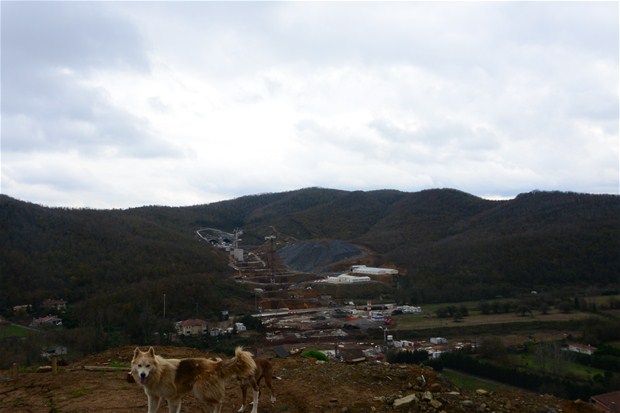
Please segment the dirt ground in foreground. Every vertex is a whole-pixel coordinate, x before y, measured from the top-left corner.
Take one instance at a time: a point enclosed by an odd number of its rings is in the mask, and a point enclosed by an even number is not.
[[[589,404],[578,401],[568,401],[549,396],[513,391],[479,392],[464,392],[450,384],[446,379],[429,369],[417,366],[367,362],[348,364],[331,362],[322,363],[296,355],[283,359],[273,359],[275,380],[274,385],[277,401],[271,405],[264,383],[258,411],[262,413],[291,412],[337,412],[341,413],[368,412],[456,412],[583,413],[597,412]],[[123,347],[109,350],[96,356],[88,357],[68,366],[59,367],[59,373],[21,373],[17,382],[9,381],[0,382],[0,413],[45,413],[128,412],[143,413],[147,411],[146,397],[139,384],[126,382],[127,369],[121,368],[116,371],[88,371],[92,367],[129,366],[134,347]],[[157,347],[156,352],[165,357],[179,357],[213,356],[195,349],[172,347]],[[235,382],[228,384],[223,413],[236,412],[240,405],[240,392]],[[182,412],[201,412],[192,395],[184,397]],[[0,376],[10,376],[10,372],[2,371]],[[165,406],[160,408],[160,412],[167,411]]]

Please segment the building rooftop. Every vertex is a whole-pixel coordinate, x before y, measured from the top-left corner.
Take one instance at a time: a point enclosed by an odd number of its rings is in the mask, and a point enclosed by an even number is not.
[[[620,412],[620,391],[613,391],[615,392],[606,393],[598,395],[592,396],[591,400],[595,405],[595,406],[603,411],[612,412]],[[612,410],[612,406],[615,406],[616,411]]]

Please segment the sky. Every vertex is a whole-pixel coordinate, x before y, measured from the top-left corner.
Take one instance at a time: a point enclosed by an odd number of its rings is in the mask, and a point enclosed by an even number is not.
[[[0,2],[1,25],[1,193],[46,206],[107,209],[155,205],[180,206],[203,204],[250,195],[317,187],[350,190],[394,189],[411,192],[432,188],[453,188],[488,199],[505,199],[533,189],[618,194],[620,181],[619,126],[619,2],[58,2]]]

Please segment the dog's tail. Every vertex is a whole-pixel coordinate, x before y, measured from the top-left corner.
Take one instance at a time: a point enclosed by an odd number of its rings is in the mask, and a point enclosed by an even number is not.
[[[235,376],[242,377],[253,375],[256,369],[256,365],[252,355],[250,352],[244,351],[242,347],[237,347],[235,350],[235,356],[232,358],[221,362],[221,369],[222,375],[226,378],[230,378]]]

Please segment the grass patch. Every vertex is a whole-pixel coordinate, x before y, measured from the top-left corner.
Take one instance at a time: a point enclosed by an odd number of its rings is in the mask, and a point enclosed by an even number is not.
[[[54,399],[50,397],[49,403],[50,401],[50,406],[49,413],[60,413],[60,412],[58,408]]]
[[[585,380],[592,380],[596,375],[605,376],[605,370],[604,370],[590,366],[583,365],[578,363],[570,362],[567,367],[568,373],[581,378]]]
[[[121,369],[130,369],[131,367],[130,365],[125,362],[116,361],[112,361],[111,363],[110,361],[110,367]]]
[[[302,353],[303,358],[304,357],[309,358],[313,358],[317,360],[326,361],[328,361],[328,356],[323,353],[317,350],[313,349],[309,349]]]
[[[590,366],[585,365],[568,360],[562,360],[557,368],[559,376],[587,381],[592,380],[597,374],[602,376],[606,373],[604,370]],[[520,369],[533,371],[540,374],[550,374],[551,366],[544,368],[536,361],[534,355],[527,353],[526,354],[512,355],[509,359],[509,363],[515,367]]]
[[[506,386],[480,378],[452,370],[444,369],[441,374],[447,378],[456,386],[465,391],[474,391],[478,389],[484,389],[488,391],[494,391],[500,388],[505,388]]]
[[[463,318],[459,323],[455,323],[451,318],[440,318],[435,316],[429,317],[426,315],[401,315],[394,318],[396,324],[393,330],[408,330],[425,329],[448,328],[459,326],[504,325],[518,323],[530,323],[539,325],[547,323],[575,321],[593,317],[592,313],[576,312],[567,314],[555,311],[546,315],[522,316],[512,313],[484,315],[471,315]]]
[[[74,389],[69,391],[69,396],[72,398],[76,398],[84,396],[87,393],[85,389],[83,388],[79,388],[81,389]]]
[[[586,301],[594,303],[598,306],[602,306],[607,305],[611,302],[620,300],[620,294],[616,294],[618,295],[611,295],[591,296],[585,297]]]
[[[4,338],[15,337],[24,337],[32,335],[34,331],[20,326],[11,324],[11,325],[4,326],[0,327],[0,339]]]

